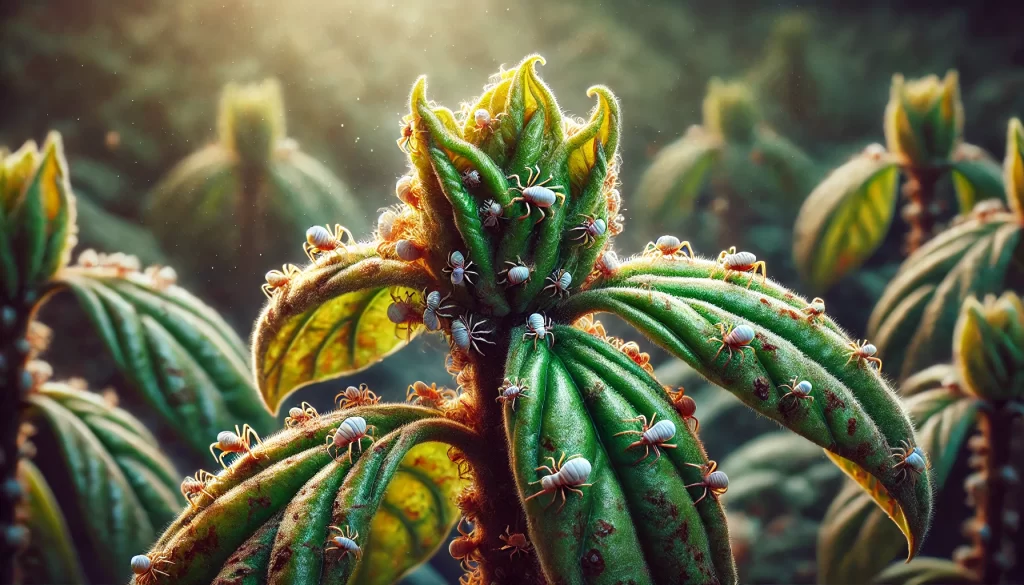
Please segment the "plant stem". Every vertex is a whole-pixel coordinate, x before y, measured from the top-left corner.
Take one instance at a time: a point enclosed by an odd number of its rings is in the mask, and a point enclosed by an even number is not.
[[[33,312],[32,307],[22,300],[18,308],[7,305],[0,307],[0,395],[0,583],[14,583],[14,558],[25,543],[23,533],[17,526],[15,520],[16,508],[21,499],[21,491],[18,487],[17,472],[19,455],[18,436],[25,389],[32,384],[25,380],[28,375],[25,368],[30,350],[28,330]]]
[[[984,440],[979,469],[984,479],[984,490],[975,497],[974,540],[972,559],[980,583],[1002,583],[1014,567],[1014,547],[1016,527],[1013,521],[1009,520],[1017,511],[1015,490],[1019,484],[1016,470],[1013,465],[1014,424],[1019,413],[1009,401],[990,402],[981,410],[978,426]]]
[[[516,481],[513,475],[508,443],[505,431],[502,404],[495,401],[504,378],[505,365],[504,358],[508,351],[509,327],[499,327],[495,339],[500,341],[497,346],[486,346],[487,356],[474,355],[471,359],[472,377],[468,390],[473,393],[476,410],[475,429],[489,453],[492,464],[483,469],[475,469],[475,483],[479,506],[476,517],[475,528],[480,538],[479,553],[482,557],[481,570],[483,583],[541,585],[547,583],[534,555],[513,559],[507,550],[499,550],[505,543],[499,539],[507,527],[513,532],[526,532],[527,520],[519,499]]]
[[[909,202],[903,209],[902,215],[910,225],[910,232],[906,235],[905,250],[906,254],[910,254],[916,250],[932,237],[936,222],[936,217],[934,197],[936,184],[941,175],[939,170],[928,168],[904,167],[907,179],[902,188],[903,195]]]

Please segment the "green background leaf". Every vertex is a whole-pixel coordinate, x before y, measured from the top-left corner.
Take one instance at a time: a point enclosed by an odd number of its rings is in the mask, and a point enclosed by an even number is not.
[[[25,585],[44,585],[56,583],[71,585],[84,584],[86,580],[73,543],[67,522],[53,493],[39,469],[29,459],[22,459],[19,463],[18,478],[24,490],[25,496],[23,504],[27,516],[25,524],[30,533],[29,548],[17,556],[17,563]]]
[[[100,560],[109,581],[123,581],[130,575],[129,558],[140,553],[157,538],[157,531],[171,520],[185,502],[178,492],[178,476],[173,466],[160,451],[156,439],[126,412],[108,405],[97,395],[51,382],[29,396],[30,418],[36,426],[56,439],[66,475],[49,479],[50,483],[70,486],[76,497],[63,505],[72,507],[84,524],[88,550]]]
[[[61,272],[61,282],[72,290],[122,373],[174,430],[197,452],[205,452],[216,431],[247,423],[263,434],[276,427],[274,420],[263,408],[247,366],[244,343],[215,312],[185,290],[173,285],[162,289],[155,287],[146,275],[132,272],[122,277],[105,268],[87,269],[78,267]]]
[[[861,154],[833,171],[806,199],[796,220],[794,239],[794,254],[797,265],[804,277],[814,286],[820,289],[828,288],[850,271],[859,267],[881,244],[891,224],[895,210],[899,170],[894,160],[888,156],[876,157],[869,154]]]

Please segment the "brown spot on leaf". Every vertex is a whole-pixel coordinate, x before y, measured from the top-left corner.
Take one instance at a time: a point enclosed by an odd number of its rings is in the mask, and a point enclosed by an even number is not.
[[[280,549],[276,551],[270,568],[270,573],[277,573],[283,569],[290,559],[293,553],[291,546],[287,544]]]
[[[581,567],[584,575],[590,577],[594,577],[602,574],[605,569],[605,564],[602,554],[596,549],[589,549],[583,556],[581,560]]]
[[[761,342],[761,349],[768,352],[775,352],[778,348],[774,345],[768,342],[766,336],[761,333],[757,333],[755,337]]]
[[[200,539],[195,540],[192,549],[192,554],[199,555],[203,555],[216,550],[219,548],[219,539],[216,530],[216,526],[211,526],[205,536]]]
[[[769,381],[763,377],[758,377],[753,380],[754,394],[763,401],[769,399],[770,387]]]
[[[602,537],[602,538],[614,533],[616,530],[614,526],[604,520],[599,519],[597,522],[597,528],[595,533],[597,537]]]
[[[823,392],[826,399],[826,404],[825,409],[828,414],[834,410],[845,408],[845,403],[835,392],[830,389],[825,389]]]
[[[542,438],[541,444],[546,450],[550,451],[554,451],[555,447],[550,438],[546,436]]]
[[[854,417],[850,417],[847,422],[847,433],[851,436],[855,434],[857,426],[857,422]]]

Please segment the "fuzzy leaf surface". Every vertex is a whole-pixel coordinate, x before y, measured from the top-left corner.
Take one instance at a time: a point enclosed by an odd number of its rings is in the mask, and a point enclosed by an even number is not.
[[[608,584],[631,580],[635,583],[736,582],[724,513],[719,503],[709,496],[695,506],[703,488],[684,486],[702,481],[700,471],[686,463],[703,464],[708,460],[701,443],[682,420],[657,381],[609,343],[569,326],[554,326],[556,341],[552,348],[522,340],[524,329],[514,330],[506,377],[526,380],[529,396],[519,401],[515,410],[505,407],[506,427],[512,448],[513,466],[521,497],[525,498],[538,492],[536,483],[545,472],[534,471],[537,466],[552,464],[548,458],[581,454],[594,466],[582,498],[572,493],[563,509],[547,502],[558,494],[543,495],[526,503],[530,535],[548,580],[566,583]],[[621,431],[640,431],[640,423],[624,421],[642,415],[649,419],[654,415],[675,424],[674,449],[665,449],[660,459],[652,453],[644,462],[636,463],[644,454],[643,446],[628,447],[640,437],[635,434],[614,436]]]
[[[900,482],[890,454],[903,440],[914,441],[913,426],[882,376],[867,362],[851,360],[851,340],[826,316],[811,324],[802,311],[808,302],[772,282],[745,284],[751,275],[725,274],[715,262],[699,259],[677,261],[641,258],[623,264],[610,278],[603,279],[559,308],[558,319],[571,320],[593,312],[608,312],[623,318],[654,342],[697,370],[708,380],[729,391],[753,409],[824,448],[833,461],[872,494],[906,536],[912,556],[917,552],[932,515],[931,479],[927,471],[916,483]],[[752,327],[756,335],[747,350],[723,347],[720,325],[725,328],[742,325]],[[811,382],[813,400],[783,399],[794,378]]]
[[[51,382],[29,396],[30,418],[40,430],[53,435],[59,447],[59,454],[68,474],[49,481],[68,482],[75,495],[74,500],[64,505],[75,507],[79,517],[83,519],[88,549],[101,560],[108,579],[122,581],[130,576],[129,559],[155,540],[158,529],[169,522],[184,502],[178,491],[178,478],[175,469],[160,451],[153,436],[141,428],[141,424],[124,411],[108,405],[97,395]]]

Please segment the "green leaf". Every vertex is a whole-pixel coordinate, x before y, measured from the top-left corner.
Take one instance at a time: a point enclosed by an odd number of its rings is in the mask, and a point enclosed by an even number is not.
[[[804,198],[811,187],[809,181],[813,180],[814,165],[810,157],[796,145],[782,136],[763,128],[758,128],[755,133],[755,139],[750,157],[755,165],[764,167],[770,172],[784,198],[778,204],[791,205],[795,208]]]
[[[904,541],[896,528],[886,520],[884,512],[874,505],[869,495],[852,482],[844,488],[833,502],[823,520],[818,546],[819,580],[824,583],[842,583],[865,582],[906,549]],[[917,444],[928,454],[936,490],[941,490],[966,439],[973,430],[979,403],[940,387],[915,394],[905,402],[908,412],[919,428]]]
[[[969,585],[977,582],[976,576],[958,564],[950,560],[930,557],[922,557],[909,562],[890,565],[871,580],[873,585]]]
[[[994,199],[1003,200],[1005,192],[1001,167],[986,153],[981,149],[975,146],[967,144],[960,144],[950,164],[950,169],[958,201],[961,214],[967,214],[977,202],[987,199]]]
[[[596,312],[610,312],[624,319],[650,339],[690,365],[710,381],[732,392],[750,407],[820,446],[845,472],[859,482],[893,518],[907,538],[912,556],[918,551],[932,515],[931,475],[925,473],[915,482],[902,482],[890,454],[903,440],[914,442],[914,428],[881,375],[870,364],[849,359],[851,340],[826,317],[811,324],[801,312],[808,302],[774,283],[744,285],[745,276],[735,277],[736,283],[722,281],[717,263],[701,259],[678,261],[642,258],[623,264],[612,277],[571,298],[552,316],[561,321]],[[757,335],[741,358],[722,350],[720,324],[724,327],[744,325],[752,327]],[[782,400],[794,378],[812,383],[814,402]]]
[[[184,502],[179,493],[174,468],[162,453],[151,435],[135,433],[132,429],[138,424],[126,412],[103,404],[97,396],[57,384],[47,384],[29,397],[31,420],[56,438],[62,460],[67,469],[67,475],[60,478],[60,482],[68,482],[75,495],[74,501],[65,505],[76,507],[77,515],[83,522],[90,554],[95,555],[110,581],[127,579],[130,573],[128,560],[156,539],[156,530],[172,519]]]
[[[371,245],[350,246],[350,254],[331,263],[313,265],[293,277],[285,288],[278,290],[257,321],[253,335],[253,359],[259,392],[268,408],[276,413],[285,397],[304,385],[355,373],[372,365],[405,346],[409,338],[420,329],[416,324],[408,335],[401,334],[387,316],[387,309],[395,296],[417,295],[429,283],[427,274],[419,264],[379,258]]]
[[[1019,296],[1007,290],[1000,298],[990,297],[980,301],[973,297],[968,297],[961,310],[954,332],[953,344],[954,362],[957,368],[958,378],[963,381],[964,390],[974,396],[993,402],[1011,400],[1024,395],[1024,307]]]
[[[262,407],[246,363],[246,352],[242,341],[215,312],[185,290],[173,285],[159,286],[146,275],[138,273],[118,274],[113,269],[76,267],[60,273],[61,282],[72,290],[122,373],[169,425],[198,452],[207,452],[210,429],[231,429],[237,424],[248,423],[260,432],[268,432],[276,426],[273,419]]]
[[[794,255],[797,265],[804,277],[816,288],[825,289],[865,262],[882,242],[892,222],[896,203],[899,169],[894,158],[887,155],[877,156],[871,153],[862,153],[832,172],[806,199],[796,220],[794,240]]]
[[[692,127],[685,136],[662,149],[643,176],[637,191],[666,224],[677,220],[691,211],[707,180],[710,171],[720,157],[722,145],[721,140],[697,127]]]
[[[1024,276],[1024,265],[1020,260],[1022,226],[1008,213],[988,218],[971,218],[941,233],[909,256],[904,262],[895,278],[891,280],[872,312],[868,325],[868,335],[887,364],[887,369],[902,378],[938,362],[947,361],[951,356],[950,342],[961,306],[968,296],[982,297],[1002,292],[1008,284]]]
[[[949,364],[936,364],[913,375],[904,380],[900,386],[900,393],[905,399],[925,391],[949,384],[959,384],[955,367]]]
[[[84,584],[86,580],[71,538],[71,532],[55,496],[40,471],[30,460],[22,459],[19,463],[18,476],[25,493],[24,510],[27,515],[25,523],[30,533],[29,548],[17,556],[19,570],[25,585],[55,583],[70,584]]]
[[[443,542],[459,516],[453,498],[466,484],[446,454],[449,444],[474,455],[479,453],[470,429],[439,417],[438,412],[416,406],[372,406],[325,414],[268,438],[252,455],[239,458],[206,487],[215,499],[202,498],[197,509],[186,509],[152,548],[167,555],[174,564],[166,566],[170,582],[181,584],[206,584],[219,574],[222,581],[247,571],[267,583],[347,583],[363,585],[382,585],[396,581],[411,568],[429,558]],[[373,448],[364,442],[362,451],[353,450],[354,465],[343,452],[337,460],[328,451],[325,441],[345,419],[358,415],[375,427]],[[335,553],[324,555],[332,524],[360,533],[356,541],[362,549],[362,561]]]
[[[710,496],[694,506],[703,490],[683,486],[702,481],[699,470],[685,464],[702,464],[708,461],[702,445],[676,412],[660,384],[624,354],[602,340],[569,326],[554,326],[555,347],[523,341],[523,328],[515,330],[505,377],[525,380],[529,396],[519,401],[516,410],[505,408],[506,426],[512,448],[513,467],[521,498],[532,496],[539,491],[537,466],[550,464],[548,457],[581,455],[594,465],[582,498],[572,493],[563,509],[547,502],[557,494],[539,496],[526,503],[530,537],[549,581],[565,583],[680,583],[689,580],[733,583],[736,579],[724,514],[718,502]],[[615,435],[622,431],[637,431],[641,425],[623,419],[656,415],[675,424],[674,449],[665,449],[663,456],[636,464],[644,449],[629,446],[637,435]]]

